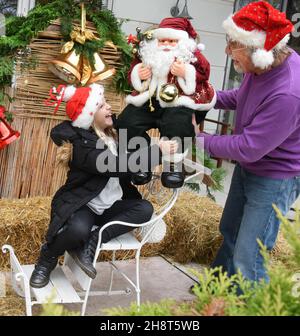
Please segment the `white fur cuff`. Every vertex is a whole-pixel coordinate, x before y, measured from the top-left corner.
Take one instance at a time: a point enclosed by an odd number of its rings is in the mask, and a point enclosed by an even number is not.
[[[194,66],[190,64],[185,64],[185,69],[186,73],[185,75],[185,79],[178,77],[178,82],[181,88],[186,95],[190,95],[194,93],[195,93],[196,87],[196,71]]]
[[[147,88],[145,84],[147,83],[141,80],[138,73],[139,69],[142,64],[140,63],[133,68],[133,69],[131,73],[131,82],[133,87],[136,91],[141,92],[145,91]],[[147,87],[149,84],[148,82],[148,84]]]

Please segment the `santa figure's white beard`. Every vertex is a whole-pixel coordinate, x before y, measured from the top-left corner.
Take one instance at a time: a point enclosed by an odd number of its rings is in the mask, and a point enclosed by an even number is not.
[[[184,41],[179,41],[175,47],[167,46],[158,46],[158,40],[154,40],[149,42],[144,42],[142,46],[140,51],[142,60],[144,64],[151,67],[153,76],[160,78],[165,78],[169,74],[172,63],[177,59],[189,63],[195,61],[193,53],[197,44],[193,40]],[[168,51],[163,50],[168,48]]]

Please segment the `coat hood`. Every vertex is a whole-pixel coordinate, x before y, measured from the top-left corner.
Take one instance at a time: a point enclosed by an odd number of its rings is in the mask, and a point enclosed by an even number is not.
[[[68,142],[73,143],[75,139],[83,138],[92,140],[97,141],[98,138],[92,129],[88,130],[72,126],[72,125],[71,121],[64,121],[53,128],[51,131],[50,137],[57,146],[61,146],[64,142]]]

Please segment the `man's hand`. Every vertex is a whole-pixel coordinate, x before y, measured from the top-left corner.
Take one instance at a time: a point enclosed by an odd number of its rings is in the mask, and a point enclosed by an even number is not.
[[[178,60],[176,60],[171,66],[171,73],[175,76],[176,76],[180,77],[185,78],[186,71],[185,66],[185,65],[182,61]]]
[[[141,64],[138,70],[138,74],[141,80],[146,80],[152,77],[152,72],[150,67],[149,66],[145,66],[142,64]]]

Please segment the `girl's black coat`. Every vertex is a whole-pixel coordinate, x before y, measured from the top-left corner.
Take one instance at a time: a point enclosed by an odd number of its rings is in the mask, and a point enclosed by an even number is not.
[[[131,174],[112,170],[101,173],[97,170],[96,163],[99,155],[107,149],[106,145],[101,146],[102,149],[98,149],[97,141],[101,141],[97,136],[93,130],[86,130],[72,126],[71,121],[65,121],[52,129],[51,133],[51,137],[55,144],[59,146],[68,141],[73,144],[73,154],[71,162],[69,163],[70,169],[68,172],[66,183],[55,193],[51,206],[51,217],[46,239],[49,243],[58,231],[72,214],[99,194],[104,188],[110,177],[119,177],[121,186],[123,190],[123,199],[139,199],[141,196],[137,189],[130,182]],[[118,163],[120,159],[126,159],[128,163],[129,154],[123,154],[117,157],[112,154],[110,158],[115,164],[111,166],[118,168]],[[157,146],[152,146],[139,151],[147,151],[150,158],[153,150],[158,150]]]

